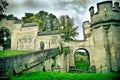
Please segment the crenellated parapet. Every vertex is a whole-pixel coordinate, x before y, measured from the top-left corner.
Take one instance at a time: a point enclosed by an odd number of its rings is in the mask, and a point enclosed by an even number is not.
[[[106,2],[101,2],[97,4],[97,10],[96,14],[94,11],[94,7],[93,6],[89,8],[90,15],[91,17],[91,26],[97,24],[105,22],[109,22],[113,21],[111,22],[115,21],[116,22],[120,22],[120,6],[118,2],[115,2],[113,5],[112,1],[104,1]]]

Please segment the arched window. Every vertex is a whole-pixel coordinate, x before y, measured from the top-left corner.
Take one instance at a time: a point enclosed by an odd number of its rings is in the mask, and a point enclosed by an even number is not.
[[[44,50],[44,42],[42,40],[40,43],[40,49],[43,50]]]
[[[0,30],[0,45],[3,46],[3,50],[5,50],[10,49],[11,45],[11,34],[9,29],[5,27],[2,27]]]

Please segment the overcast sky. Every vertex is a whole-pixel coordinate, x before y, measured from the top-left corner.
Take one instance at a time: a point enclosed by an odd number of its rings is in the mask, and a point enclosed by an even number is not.
[[[92,6],[96,7],[96,5],[98,2],[107,1],[109,0],[5,0],[10,3],[9,4],[9,5],[5,13],[8,14],[13,14],[17,17],[20,18],[24,16],[24,14],[29,12],[32,13],[36,13],[42,10],[46,11],[50,13],[52,13],[58,17],[58,19],[60,15],[69,15],[69,16],[74,18],[76,25],[77,26],[79,26],[78,33],[79,31],[79,39],[83,39],[82,26],[82,22],[90,19],[89,14],[89,7]],[[111,1],[116,1],[120,2],[120,0],[113,0]]]

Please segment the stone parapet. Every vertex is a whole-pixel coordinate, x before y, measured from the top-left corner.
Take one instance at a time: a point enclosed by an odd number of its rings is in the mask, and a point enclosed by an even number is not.
[[[51,35],[60,34],[60,31],[58,30],[54,31],[43,31],[45,32],[40,31],[38,32],[38,36],[40,36]]]
[[[102,23],[102,22],[106,22],[115,21],[116,23],[116,21],[120,22],[120,9],[118,1],[117,3],[116,1],[112,7],[112,1],[106,1],[104,2],[98,3],[97,6],[97,11],[98,12],[94,13],[94,7],[92,7],[94,6],[90,7],[89,12],[90,10],[91,20],[91,26],[95,24]]]
[[[52,48],[54,49],[49,49],[41,51],[37,51],[24,54],[15,55],[4,57],[0,57],[0,77],[4,77],[8,76],[8,77],[12,74],[16,74],[26,71],[30,69],[31,69],[33,70],[29,70],[32,72],[33,71],[43,71],[43,69],[40,70],[35,67],[44,67],[42,66],[38,66],[43,63],[44,63],[45,60],[49,59],[58,55],[61,54],[59,49],[57,48]],[[33,67],[34,69],[32,69]]]

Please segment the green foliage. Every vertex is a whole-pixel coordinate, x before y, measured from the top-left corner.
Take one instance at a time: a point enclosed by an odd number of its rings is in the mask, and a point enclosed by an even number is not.
[[[22,18],[23,22],[26,23],[37,22],[39,25],[39,30],[43,31],[47,31],[60,30],[61,34],[62,34],[62,38],[67,41],[72,40],[73,40],[74,37],[78,35],[78,32],[77,34],[76,29],[79,27],[74,27],[74,20],[68,16],[67,15],[65,16],[61,16],[60,18],[60,22],[59,20],[55,15],[51,14],[49,14],[49,13],[44,11],[40,11],[40,12],[35,14],[31,13],[25,13],[25,17]]]
[[[114,73],[108,73],[104,74],[98,73],[80,73],[82,74],[72,73],[58,72],[33,72],[31,73],[25,73],[21,75],[11,76],[10,79],[13,80],[116,80],[117,78],[117,76],[118,78],[120,74]]]
[[[74,56],[75,58],[75,63],[76,69],[84,70],[88,70],[89,66],[89,60],[87,59],[88,55],[87,56],[86,52],[76,52]]]
[[[22,18],[23,22],[26,23],[37,22],[39,25],[39,30],[44,31],[54,30],[58,30],[60,26],[60,25],[59,21],[55,15],[51,14],[49,14],[49,13],[44,11],[40,11],[40,12],[35,14],[31,13],[25,13],[25,17]]]
[[[9,7],[9,3],[8,2],[4,0],[0,0],[0,20],[4,19],[2,18],[7,18],[7,15],[4,14],[5,8],[6,10],[8,5]]]
[[[15,51],[17,50],[11,51],[6,50],[4,51],[0,51],[0,57],[11,56],[12,55],[23,54],[27,52],[28,51]]]
[[[51,49],[51,54],[52,54],[56,55],[60,53],[58,49],[53,49],[52,51]]]
[[[68,54],[70,54],[71,50],[70,51],[70,47],[64,47],[64,45],[62,43],[60,47],[61,47],[61,53]]]
[[[10,15],[7,15],[7,20],[11,20],[20,21],[20,19],[19,19],[12,14],[8,14]]]
[[[70,48],[68,47],[64,47],[63,49],[63,53],[68,54],[70,54]]]
[[[4,27],[2,27],[0,31],[0,45],[2,45],[4,50],[6,50],[10,48],[11,41],[10,37],[11,39],[11,34],[8,28]]]
[[[77,34],[76,29],[79,27],[75,27],[74,24],[74,20],[67,15],[62,15],[60,18],[61,26],[64,28],[61,29],[62,37],[65,41],[73,40],[74,37],[78,35],[78,32]]]
[[[15,20],[17,22],[21,22],[21,20],[16,17],[12,14],[7,15],[3,14],[0,14],[0,20],[4,19],[11,20]]]
[[[76,69],[85,70],[87,70],[89,66],[89,63],[86,61],[75,61]]]
[[[8,2],[7,2],[4,0],[0,0],[0,14],[3,14],[4,11],[7,7],[9,5]]]
[[[61,53],[68,54],[70,54],[70,48],[68,47],[62,47],[61,49]]]

